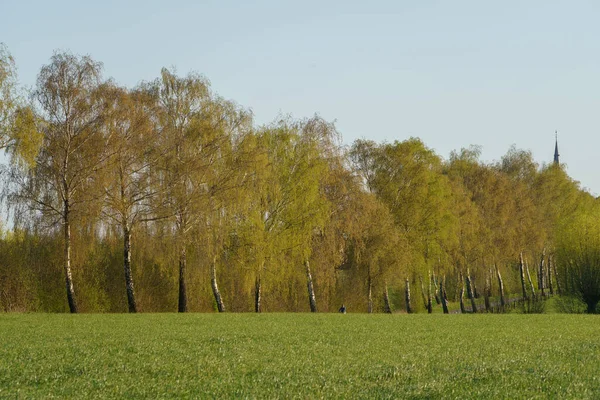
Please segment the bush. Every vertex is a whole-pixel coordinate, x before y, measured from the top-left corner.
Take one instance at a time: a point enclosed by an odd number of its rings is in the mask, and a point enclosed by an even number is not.
[[[587,306],[585,302],[576,296],[561,296],[556,299],[555,303],[557,310],[562,313],[575,314],[582,314],[586,312]]]
[[[524,300],[521,306],[521,310],[523,314],[541,314],[545,313],[546,305],[546,300],[536,297]]]

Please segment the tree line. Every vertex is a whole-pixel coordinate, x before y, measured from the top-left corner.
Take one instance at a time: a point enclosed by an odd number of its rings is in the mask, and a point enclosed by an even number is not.
[[[363,139],[343,147],[335,124],[317,116],[304,119],[281,116],[269,124],[256,126],[250,110],[219,96],[202,75],[163,69],[157,79],[128,88],[102,76],[102,64],[88,57],[59,51],[40,69],[35,86],[26,94],[18,86],[15,63],[4,46],[0,50],[0,144],[6,151],[2,197],[8,211],[0,243],[0,308],[6,311],[92,312],[227,311],[335,311],[343,303],[353,312],[428,311],[456,300],[466,312],[465,291],[475,313],[482,297],[488,311],[495,301],[506,307],[512,295],[527,299],[551,293],[575,294],[593,313],[600,298],[599,212],[598,201],[569,177],[561,164],[538,165],[530,152],[511,147],[499,162],[483,163],[477,146],[459,150],[445,160],[416,137],[385,144]]]

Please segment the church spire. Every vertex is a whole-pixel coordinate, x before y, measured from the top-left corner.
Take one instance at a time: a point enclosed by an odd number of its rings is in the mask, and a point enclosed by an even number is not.
[[[554,163],[555,165],[559,165],[559,155],[558,146],[557,135],[557,131],[555,131],[555,146],[554,159]]]

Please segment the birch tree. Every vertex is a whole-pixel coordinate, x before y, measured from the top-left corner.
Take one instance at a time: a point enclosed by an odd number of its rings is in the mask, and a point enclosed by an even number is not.
[[[152,173],[162,154],[156,147],[157,130],[152,118],[154,110],[148,94],[142,91],[130,91],[109,84],[102,87],[102,95],[107,106],[104,126],[105,134],[112,139],[109,142],[111,155],[103,182],[104,197],[105,201],[104,214],[110,221],[120,227],[123,241],[123,264],[129,312],[136,313],[138,309],[135,293],[131,261],[132,243],[132,236],[138,224],[162,218],[160,210],[155,207],[153,201],[159,189],[152,183]]]
[[[231,103],[218,98],[211,92],[209,82],[199,74],[191,73],[184,77],[179,77],[172,71],[163,68],[160,78],[148,85],[148,89],[156,95],[160,136],[159,143],[164,152],[159,172],[162,196],[160,201],[172,216],[173,228],[179,250],[179,279],[178,312],[188,311],[187,276],[187,251],[192,239],[191,234],[199,225],[208,221],[207,216],[213,212],[219,212],[220,206],[215,194],[228,186],[234,174],[220,170],[226,164],[223,160],[230,154],[234,140],[232,136],[239,132],[237,128],[250,122],[250,114]],[[214,214],[210,219],[215,222]]]
[[[295,268],[286,271],[281,265],[277,269],[276,262],[281,260],[284,253],[289,255],[295,264],[302,267],[306,279],[309,295],[311,311],[316,311],[316,303],[310,263],[312,236],[325,222],[327,204],[320,191],[320,179],[325,170],[326,164],[320,154],[320,147],[324,132],[320,131],[325,122],[318,118],[305,121],[281,120],[274,124],[263,128],[257,135],[254,171],[252,182],[255,194],[249,204],[246,229],[250,245],[254,248],[255,278],[255,312],[262,312],[263,286],[265,272],[273,277],[273,283],[280,282],[294,272]]]
[[[98,195],[94,189],[98,172],[106,159],[106,139],[101,132],[103,117],[103,102],[94,94],[100,84],[102,65],[86,56],[77,56],[67,53],[55,53],[50,63],[41,69],[33,95],[39,108],[39,123],[37,129],[42,134],[42,146],[36,158],[34,167],[14,177],[19,188],[16,197],[28,203],[32,211],[46,217],[52,226],[61,223],[63,232],[63,261],[67,298],[70,312],[74,313],[78,311],[71,265],[71,228],[77,216],[85,212],[92,202],[98,200]]]
[[[243,206],[243,191],[255,189],[248,187],[246,164],[247,158],[245,142],[251,130],[251,114],[234,103],[216,97],[211,104],[210,117],[211,121],[211,127],[221,139],[218,151],[213,154],[214,160],[209,171],[202,177],[207,188],[207,194],[200,199],[202,203],[201,221],[198,228],[205,232],[198,232],[199,237],[205,237],[204,249],[207,254],[211,255],[210,270],[211,289],[219,312],[225,312],[224,297],[221,293],[218,285],[219,277],[219,265],[227,261],[230,247],[229,240],[229,233],[236,231],[240,210]]]
[[[190,241],[190,232],[200,219],[197,199],[205,192],[206,188],[195,175],[204,173],[205,167],[211,163],[211,154],[217,150],[219,143],[202,131],[203,114],[210,99],[209,81],[199,75],[191,73],[184,77],[179,77],[173,72],[163,68],[160,78],[152,83],[151,88],[157,97],[161,135],[160,142],[166,155],[161,166],[161,174],[164,196],[163,201],[173,217],[173,225],[178,247],[178,276],[178,312],[187,312],[187,251]]]

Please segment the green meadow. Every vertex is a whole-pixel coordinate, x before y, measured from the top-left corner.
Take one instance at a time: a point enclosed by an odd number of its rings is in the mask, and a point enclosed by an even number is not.
[[[287,314],[113,314],[106,315],[0,314],[0,398],[374,398],[600,398],[600,318],[588,315],[439,315]]]

